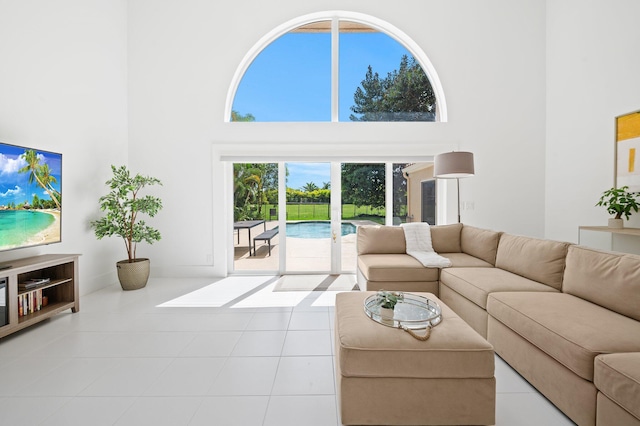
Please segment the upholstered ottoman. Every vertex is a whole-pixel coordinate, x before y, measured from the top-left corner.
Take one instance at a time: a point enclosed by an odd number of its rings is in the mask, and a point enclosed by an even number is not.
[[[425,341],[419,341],[403,330],[382,325],[367,317],[363,308],[364,299],[376,292],[346,292],[337,294],[335,307],[336,369],[337,387],[342,423],[348,425],[486,425],[495,423],[495,388],[493,347],[450,309],[431,293],[414,293],[436,301],[442,308],[442,322],[432,329],[431,337]]]

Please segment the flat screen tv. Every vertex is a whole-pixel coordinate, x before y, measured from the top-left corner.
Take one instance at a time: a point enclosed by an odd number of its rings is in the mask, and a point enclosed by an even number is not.
[[[0,251],[61,242],[62,166],[62,154],[8,144],[0,143]]]

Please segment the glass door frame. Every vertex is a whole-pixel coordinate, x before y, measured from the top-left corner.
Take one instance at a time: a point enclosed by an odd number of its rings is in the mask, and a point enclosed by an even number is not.
[[[278,270],[236,270],[234,264],[233,245],[234,237],[232,226],[228,227],[230,245],[231,249],[228,258],[227,274],[251,275],[316,274],[330,274],[355,273],[358,265],[353,265],[354,270],[344,269],[342,263],[342,237],[341,233],[342,217],[341,164],[346,163],[380,163],[385,164],[385,225],[393,225],[393,164],[401,161],[394,159],[373,158],[369,159],[333,158],[316,158],[298,157],[290,159],[279,159],[275,161],[267,161],[250,157],[244,158],[237,157],[228,161],[231,178],[230,189],[230,207],[227,212],[233,223],[233,163],[278,163],[278,225],[280,230]],[[295,162],[306,163],[330,163],[331,196],[330,201],[332,239],[331,244],[331,266],[330,271],[287,271],[286,264],[286,225],[287,221],[286,202],[286,164]],[[447,192],[443,187],[440,196],[444,196]]]

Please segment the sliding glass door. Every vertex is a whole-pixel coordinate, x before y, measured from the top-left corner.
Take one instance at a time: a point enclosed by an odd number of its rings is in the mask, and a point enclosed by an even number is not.
[[[234,252],[233,271],[243,273],[320,273],[327,274],[354,273],[356,269],[356,228],[361,225],[394,224],[423,220],[422,206],[412,202],[421,198],[422,181],[431,177],[431,164],[311,162],[237,163],[233,164],[234,200]]]

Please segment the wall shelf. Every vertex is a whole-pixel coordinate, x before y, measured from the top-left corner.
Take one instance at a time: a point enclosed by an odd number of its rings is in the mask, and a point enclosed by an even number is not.
[[[594,245],[598,248],[615,251],[638,254],[638,245],[636,241],[640,242],[640,240],[636,240],[632,237],[640,237],[640,228],[613,228],[606,226],[579,226],[578,235],[578,244],[585,244],[582,238],[582,231],[589,231],[609,235],[608,241],[605,245],[604,241],[600,241],[600,244]],[[617,239],[614,240],[614,236],[622,236]],[[623,239],[627,238],[626,244]],[[601,244],[601,248],[597,246]]]

